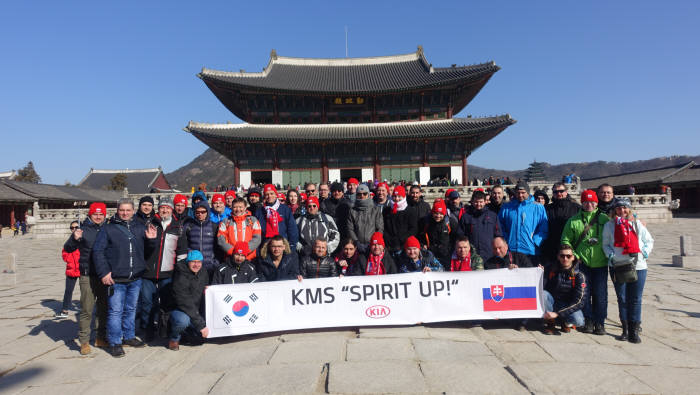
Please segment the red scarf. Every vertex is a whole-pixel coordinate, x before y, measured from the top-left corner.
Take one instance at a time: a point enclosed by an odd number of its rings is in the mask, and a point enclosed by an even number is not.
[[[266,227],[265,238],[271,238],[279,234],[279,224],[284,220],[277,211],[280,205],[280,201],[278,201],[271,206],[265,206],[266,214]]]
[[[458,258],[454,253],[451,259],[451,271],[455,272],[456,271],[471,271],[471,249],[466,258],[462,259]]]
[[[640,252],[638,238],[632,223],[626,219],[619,217],[615,217],[614,246],[623,248],[623,254],[632,254]]]
[[[381,255],[377,256],[371,253],[368,258],[368,262],[366,270],[365,275],[381,275],[385,274],[384,266],[382,261],[384,254],[383,252]]]

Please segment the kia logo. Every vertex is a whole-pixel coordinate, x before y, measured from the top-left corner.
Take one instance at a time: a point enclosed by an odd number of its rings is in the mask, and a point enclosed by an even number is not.
[[[373,305],[375,306],[368,307],[365,311],[365,313],[369,318],[378,319],[387,317],[390,313],[390,308],[386,306],[380,305]]]

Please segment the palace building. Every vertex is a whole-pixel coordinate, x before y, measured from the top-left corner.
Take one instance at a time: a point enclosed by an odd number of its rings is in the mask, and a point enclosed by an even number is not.
[[[297,185],[306,182],[345,181],[352,176],[363,181],[378,179],[419,181],[423,184],[436,177],[444,177],[462,183],[468,181],[467,156],[515,122],[509,115],[483,118],[454,118],[478,93],[499,67],[492,62],[468,66],[434,67],[427,62],[420,45],[415,53],[383,57],[322,59],[283,57],[272,51],[268,65],[259,73],[218,71],[205,68],[198,75],[224,106],[246,123],[234,124],[215,124],[190,122],[185,130],[233,162],[235,184],[247,186],[252,182],[270,182],[282,185]]]

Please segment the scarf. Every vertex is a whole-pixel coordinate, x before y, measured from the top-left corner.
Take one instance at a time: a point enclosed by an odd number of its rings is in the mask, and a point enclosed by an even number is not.
[[[389,202],[392,208],[392,214],[397,214],[398,211],[402,211],[406,209],[408,205],[407,199],[405,198],[397,203],[393,201]]]
[[[366,270],[365,275],[382,275],[385,273],[383,264],[382,260],[384,256],[384,252],[381,255],[377,256],[373,254],[370,254],[367,260],[368,262]]]
[[[373,205],[373,201],[370,199],[357,199],[356,201],[355,199],[354,207],[358,209],[359,210],[364,211],[368,209]]]
[[[471,271],[471,249],[469,253],[465,258],[461,259],[456,256],[454,253],[451,258],[450,271]]]
[[[615,217],[614,247],[623,247],[623,254],[632,254],[640,252],[638,238],[633,225],[629,220],[619,217]]]
[[[279,224],[283,220],[277,211],[280,206],[280,202],[278,199],[274,204],[270,205],[265,204],[266,216],[266,228],[265,237],[270,238],[279,235]]]
[[[293,213],[297,212],[295,211],[301,206],[298,204],[288,204],[288,205],[290,208],[292,212]]]

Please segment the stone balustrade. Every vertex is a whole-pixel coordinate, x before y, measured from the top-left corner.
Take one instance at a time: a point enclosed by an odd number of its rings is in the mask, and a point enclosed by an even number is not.
[[[82,222],[87,216],[88,212],[88,208],[73,208],[71,209],[42,209],[36,210],[35,214],[36,224],[30,227],[30,232],[34,238],[67,238],[70,233],[69,227],[71,222],[79,219]],[[107,208],[107,219],[116,213],[116,208]]]

